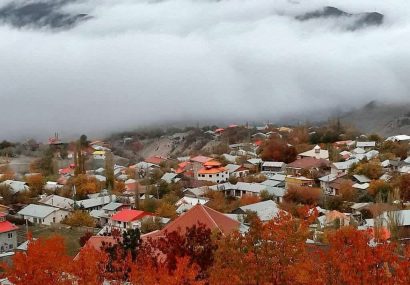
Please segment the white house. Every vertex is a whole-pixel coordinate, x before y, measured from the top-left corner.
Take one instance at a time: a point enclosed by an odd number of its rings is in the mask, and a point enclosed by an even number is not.
[[[0,253],[1,253],[14,250],[17,246],[17,233],[18,227],[11,223],[6,220],[6,214],[2,213],[0,213]]]
[[[47,225],[51,225],[53,223],[60,223],[69,213],[69,211],[50,206],[30,204],[18,212],[19,215],[23,216],[24,219],[34,223]]]
[[[232,164],[228,164],[224,167],[227,168],[229,173],[230,177],[237,177],[235,178],[243,177],[247,176],[249,173],[249,169],[246,168],[241,165]]]
[[[318,145],[316,145],[313,149],[299,154],[298,155],[299,158],[307,157],[311,157],[319,159],[329,159],[329,154],[328,150],[322,150],[320,146]]]
[[[203,164],[203,168],[199,169],[197,173],[197,180],[207,181],[217,183],[228,181],[229,177],[229,173],[228,169],[222,166],[219,162],[212,160],[213,161],[208,161]]]

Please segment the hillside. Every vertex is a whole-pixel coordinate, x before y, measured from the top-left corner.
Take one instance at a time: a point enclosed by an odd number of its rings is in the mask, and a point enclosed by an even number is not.
[[[410,133],[410,103],[402,104],[384,104],[373,102],[370,103],[359,109],[353,110],[345,114],[341,118],[342,122],[353,124],[364,133],[377,133],[386,136],[406,133]]]

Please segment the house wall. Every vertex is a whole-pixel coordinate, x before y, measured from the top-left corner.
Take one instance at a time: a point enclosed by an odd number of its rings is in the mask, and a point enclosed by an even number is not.
[[[9,232],[1,233],[0,236],[0,252],[4,252],[14,250],[17,246],[17,232],[15,231],[11,231]]]
[[[224,172],[223,172],[215,174],[198,174],[197,176],[197,180],[214,182],[215,183],[219,183],[228,181],[229,177],[229,173],[230,172],[226,171]]]
[[[24,216],[24,220],[25,219],[33,223],[41,224],[46,225],[50,225],[53,223],[60,223],[69,213],[68,211],[62,210],[59,210],[55,211],[43,219],[38,218],[36,217],[28,216]]]

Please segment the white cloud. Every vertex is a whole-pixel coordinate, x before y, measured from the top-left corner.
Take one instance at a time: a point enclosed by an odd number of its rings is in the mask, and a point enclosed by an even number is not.
[[[239,0],[212,1],[186,0],[148,1],[123,0],[111,1],[88,0],[71,4],[63,9],[70,12],[89,13],[94,18],[69,30],[56,32],[45,29],[14,29],[4,25],[0,27],[0,121],[0,137],[23,135],[45,136],[56,131],[66,134],[110,132],[119,127],[136,127],[142,124],[186,120],[223,121],[262,119],[276,119],[294,114],[303,118],[313,111],[336,107],[346,108],[363,104],[370,100],[395,101],[408,99],[410,84],[407,76],[410,71],[410,7],[406,1],[359,0],[335,1],[297,1]],[[344,21],[327,19],[300,22],[292,17],[330,4],[351,13],[375,11],[385,14],[384,25],[350,32],[343,29]]]

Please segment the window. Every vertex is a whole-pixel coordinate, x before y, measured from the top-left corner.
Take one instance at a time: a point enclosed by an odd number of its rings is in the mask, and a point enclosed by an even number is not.
[[[13,233],[8,233],[8,238],[12,238],[13,237]]]
[[[13,244],[9,244],[9,249],[13,249]]]
[[[215,176],[219,177],[219,173]]]

